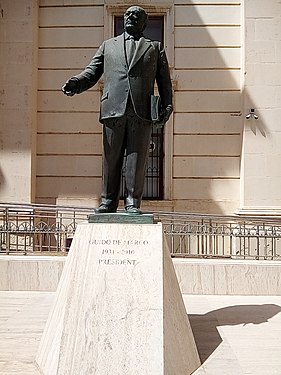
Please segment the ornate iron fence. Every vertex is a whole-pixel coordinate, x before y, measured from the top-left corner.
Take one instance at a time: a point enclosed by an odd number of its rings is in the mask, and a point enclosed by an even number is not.
[[[69,249],[76,228],[79,222],[86,220],[90,209],[85,208],[65,207],[30,205],[0,205],[0,253],[10,254],[15,253],[29,254],[30,253],[48,253],[65,254]]]
[[[281,260],[281,218],[270,218],[227,216],[221,216],[180,213],[154,212],[155,221],[162,221],[165,235],[172,255],[182,257],[209,257],[213,258],[222,257],[240,259],[258,259]],[[52,206],[31,204],[27,205],[18,205],[0,204],[0,254],[48,254],[63,255],[67,253],[77,226],[81,222],[87,220],[87,215],[91,212],[91,208]]]
[[[228,216],[220,216],[193,214],[171,213],[170,214],[160,213],[159,218],[163,225],[166,237],[168,241],[171,252],[174,256],[206,257],[211,258],[222,257],[227,258],[240,259],[281,260],[281,218],[276,218]]]

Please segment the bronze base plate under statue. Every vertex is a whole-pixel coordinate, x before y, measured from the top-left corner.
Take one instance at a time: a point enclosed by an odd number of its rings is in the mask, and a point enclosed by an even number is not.
[[[153,214],[133,214],[118,212],[116,213],[100,213],[102,214],[97,213],[89,214],[88,217],[88,222],[91,223],[118,223],[122,224],[126,223],[131,224],[153,224],[155,223]]]

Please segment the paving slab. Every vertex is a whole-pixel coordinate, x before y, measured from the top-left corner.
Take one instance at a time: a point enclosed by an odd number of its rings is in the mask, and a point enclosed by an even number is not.
[[[54,296],[53,292],[48,293],[44,292],[0,292],[0,375],[18,374],[23,375],[34,375],[40,374],[35,363],[35,356],[43,331]]]
[[[184,302],[189,315],[190,321],[202,362],[202,366],[193,375],[281,375],[281,297],[267,296],[220,296],[184,295]],[[55,292],[0,292],[0,375],[40,375],[35,363],[35,357],[51,305],[54,299]]]
[[[267,296],[194,296],[184,295],[185,304],[187,309],[200,356],[203,364],[194,374],[199,375],[238,375],[242,374],[261,375],[281,375],[281,297]]]

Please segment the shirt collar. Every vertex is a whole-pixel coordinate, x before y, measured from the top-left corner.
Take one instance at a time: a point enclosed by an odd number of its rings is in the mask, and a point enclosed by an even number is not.
[[[134,36],[129,34],[125,31],[124,33],[125,37],[125,40],[133,39],[137,41],[144,35],[142,33],[138,35]]]

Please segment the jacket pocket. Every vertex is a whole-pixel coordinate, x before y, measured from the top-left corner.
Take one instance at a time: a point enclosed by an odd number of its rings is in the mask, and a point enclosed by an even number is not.
[[[108,92],[107,92],[103,94],[101,98],[101,102],[102,102],[106,99],[108,99]]]

